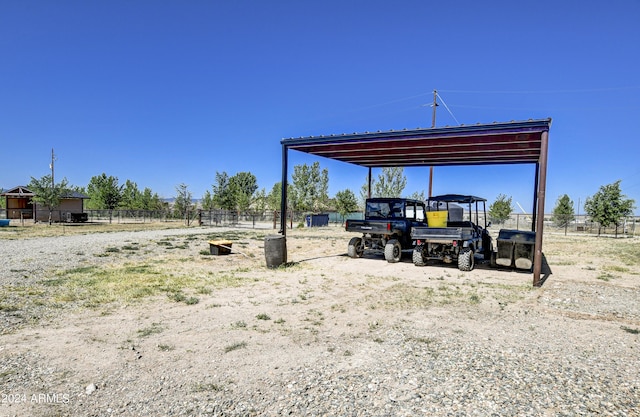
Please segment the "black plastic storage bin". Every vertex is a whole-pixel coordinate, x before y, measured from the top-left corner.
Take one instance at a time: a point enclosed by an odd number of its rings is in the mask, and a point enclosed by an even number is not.
[[[499,233],[497,240],[497,252],[495,261],[497,265],[508,267],[513,267],[519,269],[532,270],[535,248],[535,232],[529,231],[502,229]]]

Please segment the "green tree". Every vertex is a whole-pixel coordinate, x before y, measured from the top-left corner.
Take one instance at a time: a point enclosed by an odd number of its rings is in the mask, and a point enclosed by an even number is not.
[[[121,193],[122,197],[120,203],[120,207],[127,209],[134,210],[142,209],[142,196],[140,191],[136,183],[130,180],[126,180]]]
[[[240,211],[244,211],[248,210],[252,202],[253,195],[258,187],[256,177],[249,172],[239,172],[229,179],[228,187],[231,195],[231,199],[233,203],[232,208]]]
[[[407,198],[415,200],[422,201],[426,200],[426,198],[424,194],[424,191],[419,191],[421,192],[414,192]]]
[[[118,177],[108,176],[105,173],[91,178],[87,187],[87,195],[91,198],[87,203],[91,208],[100,210],[109,209],[116,209],[122,198],[122,192],[123,186],[118,185]]]
[[[386,168],[382,168],[382,172],[378,175],[378,179],[372,185],[375,197],[400,197],[406,185],[406,176],[404,176],[403,169],[402,167],[388,167]]]
[[[100,175],[92,177],[87,187],[87,193],[90,198],[89,204],[91,208],[109,210],[110,223],[112,220],[112,211],[117,208],[122,198],[122,194],[123,186],[118,185],[118,177],[108,176],[104,173]]]
[[[321,172],[319,162],[315,162],[310,166],[306,164],[294,166],[294,172],[292,176],[292,184],[290,196],[295,210],[308,211],[319,212],[325,210],[328,204],[329,197],[328,194],[328,170],[324,168]]]
[[[38,179],[32,177],[28,187],[34,194],[33,200],[38,204],[45,206],[49,211],[48,221],[51,226],[52,222],[52,211],[59,206],[61,198],[67,193],[69,192],[68,183],[66,178],[61,181],[57,184],[53,184],[53,179],[51,175],[46,175]]]
[[[615,233],[617,238],[618,227],[623,219],[632,214],[634,208],[635,201],[622,194],[620,187],[621,179],[616,182],[600,187],[599,191],[593,196],[586,199],[584,209],[591,219],[599,224],[598,235],[601,231],[601,227],[607,227],[612,224],[615,225]]]
[[[557,201],[553,211],[552,221],[559,227],[564,227],[565,231],[565,236],[567,233],[568,225],[575,220],[574,206],[573,202],[567,194],[563,194]]]
[[[489,216],[491,220],[499,224],[504,223],[510,216],[513,210],[512,203],[512,197],[508,197],[503,194],[499,194],[494,202],[490,205],[489,210]]]
[[[222,209],[229,210],[234,210],[235,202],[233,197],[233,193],[229,183],[230,179],[227,173],[223,171],[222,173],[216,171],[215,182],[213,188],[213,197],[214,205]]]
[[[153,211],[160,210],[164,210],[164,204],[157,193],[153,193],[151,189],[145,186],[145,189],[141,192],[140,197],[140,208],[143,210]]]
[[[345,189],[336,193],[335,200],[335,207],[338,212],[342,217],[344,219],[348,214],[353,212],[358,209],[358,203],[355,194],[349,189]]]
[[[265,188],[261,188],[263,189],[256,191],[256,192],[254,196],[254,206],[255,210],[263,214],[266,209],[267,205],[267,197]]]
[[[215,208],[214,200],[212,195],[210,191],[206,190],[201,200],[201,203],[202,209],[207,211],[212,210]]]
[[[400,197],[406,185],[406,178],[402,167],[384,167],[376,179],[372,177],[371,182],[371,198],[394,197]],[[368,176],[360,191],[361,202],[363,207],[369,192]]]
[[[369,195],[369,189],[368,178],[365,178],[365,183],[361,186],[360,191],[359,207],[363,212],[365,209],[366,205],[366,201]],[[374,181],[372,178],[372,188],[373,186]],[[372,198],[373,197],[375,195],[371,194]],[[373,193],[373,190],[371,190],[372,192]]]
[[[174,213],[176,217],[184,219],[188,219],[188,213],[193,209],[192,196],[191,192],[188,189],[188,185],[182,183],[175,187],[177,193],[174,202]]]
[[[271,190],[267,196],[267,208],[273,211],[277,211],[281,209],[282,189],[282,182],[278,182],[273,185]]]

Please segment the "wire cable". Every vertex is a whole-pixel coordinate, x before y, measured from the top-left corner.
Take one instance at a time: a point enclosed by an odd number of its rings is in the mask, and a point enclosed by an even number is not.
[[[459,126],[460,124],[460,123],[453,114],[438,92],[436,92],[436,95],[440,100],[446,109],[450,114]]]
[[[610,91],[619,91],[640,89],[640,84],[635,86],[611,87],[588,89],[578,89],[556,90],[479,90],[438,90],[447,93],[458,93],[481,94],[551,94],[574,93],[588,93]]]

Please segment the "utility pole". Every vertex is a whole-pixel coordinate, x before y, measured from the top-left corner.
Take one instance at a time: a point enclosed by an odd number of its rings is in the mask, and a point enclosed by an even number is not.
[[[437,90],[434,90],[433,93],[432,116],[432,123],[431,127],[434,128],[436,124],[436,109],[438,105],[437,102]],[[430,166],[429,181],[428,193],[428,197],[432,197],[433,174],[433,166]]]
[[[51,161],[50,165],[51,173],[51,197],[48,201],[52,201],[51,198],[54,198],[55,194],[54,167],[54,165],[55,157],[54,150],[52,147],[51,154]],[[48,221],[50,226],[52,223],[52,211],[51,202],[48,203],[49,207],[49,217]]]
[[[51,160],[50,167],[51,171],[52,189],[53,189],[55,185],[54,176],[54,163],[55,159],[54,150],[52,147],[51,154]]]

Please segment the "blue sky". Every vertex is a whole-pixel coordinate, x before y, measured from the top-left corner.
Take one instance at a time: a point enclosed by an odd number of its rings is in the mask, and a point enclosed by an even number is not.
[[[55,148],[56,179],[66,178],[73,185],[86,186],[92,176],[104,173],[148,187],[163,197],[174,197],[177,184],[186,183],[196,199],[212,186],[216,172],[252,172],[267,191],[281,178],[281,138],[421,127],[430,127],[432,92],[435,88],[451,113],[441,104],[437,114],[437,126],[552,118],[547,189],[547,212],[564,192],[581,204],[601,186],[622,179],[621,190],[640,207],[640,143],[636,126],[640,113],[640,0],[585,1],[487,2],[465,1],[210,1],[198,0],[22,1],[0,0],[0,140],[3,158],[0,167],[0,189],[24,184],[49,173],[50,149]],[[534,166],[448,167],[434,169],[434,194],[454,193],[482,195],[492,202],[498,194],[506,194],[529,211],[532,203]],[[367,175],[366,169],[291,151],[289,166],[317,161],[329,171],[330,195],[349,187],[357,194]],[[428,168],[406,168],[407,194],[428,189]]]

